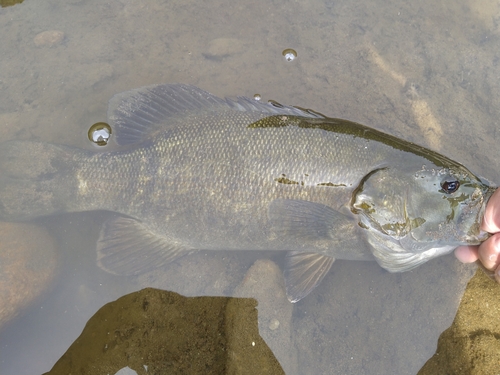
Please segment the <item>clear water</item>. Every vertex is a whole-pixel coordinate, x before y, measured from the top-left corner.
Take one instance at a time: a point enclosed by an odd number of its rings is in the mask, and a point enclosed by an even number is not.
[[[432,148],[468,166],[472,171],[500,183],[497,151],[500,81],[500,7],[497,1],[365,1],[293,1],[285,0],[241,2],[218,0],[209,2],[189,1],[69,0],[64,2],[25,0],[22,4],[0,10],[0,139],[31,138],[89,148],[87,132],[92,124],[106,120],[107,100],[115,93],[150,84],[173,82],[192,83],[219,96],[262,95],[262,99],[310,108],[327,115],[357,121]],[[391,276],[372,263],[337,262],[320,287],[298,304],[285,306],[281,326],[289,327],[292,339],[268,341],[287,373],[414,374],[434,352],[438,335],[451,323],[471,269],[446,256],[405,274]],[[0,373],[6,375],[34,374],[48,371],[78,336],[88,319],[105,303],[148,285],[189,295],[230,295],[257,255],[197,253],[159,272],[131,280],[102,273],[95,264],[95,241],[106,213],[65,215],[41,221],[56,238],[60,254],[58,275],[49,291],[0,331]],[[287,62],[281,53],[288,48],[296,51],[297,58]],[[56,33],[38,35],[54,29]]]

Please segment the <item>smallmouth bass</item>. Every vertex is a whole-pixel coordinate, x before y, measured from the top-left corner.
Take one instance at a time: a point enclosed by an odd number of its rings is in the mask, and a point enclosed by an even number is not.
[[[249,98],[222,99],[191,85],[166,84],[140,88],[115,95],[110,101],[108,115],[118,145],[116,150],[90,151],[41,142],[16,141],[0,144],[0,219],[16,221],[64,212],[107,210],[124,215],[105,221],[97,243],[97,260],[100,267],[111,273],[127,275],[143,272],[196,250],[287,250],[284,274],[289,300],[295,302],[307,295],[325,276],[335,259],[374,260],[390,272],[408,271],[432,258],[451,252],[456,246],[478,244],[490,235],[479,229],[486,203],[496,187],[476,176],[463,166],[433,151],[357,123],[326,117],[314,111],[272,103],[261,103]]]

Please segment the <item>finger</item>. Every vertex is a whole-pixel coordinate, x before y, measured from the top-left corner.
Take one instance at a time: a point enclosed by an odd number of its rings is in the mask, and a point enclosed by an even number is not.
[[[481,228],[482,229],[490,233],[500,232],[500,189],[497,189],[490,198],[487,205],[482,223]]]
[[[499,266],[500,262],[500,233],[498,233],[489,238],[480,245],[478,249],[478,255],[479,259],[487,270],[494,270]]]
[[[455,249],[454,253],[456,257],[460,262],[465,263],[470,263],[475,262],[478,258],[478,246],[460,246]]]

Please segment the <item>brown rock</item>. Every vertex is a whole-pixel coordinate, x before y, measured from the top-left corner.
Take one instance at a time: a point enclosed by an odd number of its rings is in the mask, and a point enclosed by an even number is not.
[[[417,374],[421,375],[446,374],[452,375],[457,374],[479,375],[488,374],[497,374],[500,361],[500,322],[499,318],[500,306],[500,285],[489,279],[482,270],[478,270],[476,274],[469,282],[453,324],[445,331],[441,335],[438,342],[438,347],[435,354]]]
[[[29,224],[10,223],[0,222],[0,328],[45,291],[54,277],[57,259],[54,240],[45,230],[37,226]]]
[[[258,332],[255,300],[251,299],[219,297],[184,297],[172,292],[149,288],[127,295],[102,307],[88,322],[81,335],[70,347],[48,374],[115,374],[118,370],[128,367],[138,374],[283,374],[278,363]]]

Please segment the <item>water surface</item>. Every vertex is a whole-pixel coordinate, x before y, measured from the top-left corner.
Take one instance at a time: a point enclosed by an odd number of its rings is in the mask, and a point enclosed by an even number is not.
[[[185,1],[71,0],[63,2],[26,0],[22,4],[0,9],[0,136],[3,140],[32,138],[90,149],[86,131],[93,123],[106,120],[107,101],[113,94],[149,84],[178,82],[194,84],[219,96],[255,96],[312,109],[330,116],[356,121],[437,150],[490,180],[500,183],[497,141],[500,116],[498,102],[500,90],[500,7],[497,1],[369,1],[290,1],[286,0],[239,2],[220,0],[208,2]],[[294,306],[279,303],[283,327],[289,327],[291,339],[277,341],[288,350],[280,351],[268,342],[287,373],[415,374],[435,350],[438,335],[451,323],[472,268],[460,265],[451,256],[432,261],[409,273],[390,275],[373,263],[337,262],[321,285],[309,296]],[[0,373],[7,375],[37,374],[49,370],[80,333],[87,320],[106,302],[149,285],[187,295],[231,295],[251,265],[260,255],[280,259],[276,254],[224,254],[202,253],[187,257],[162,270],[136,278],[121,278],[104,273],[95,265],[95,243],[101,223],[109,213],[67,215],[39,220],[56,238],[60,254],[58,275],[50,290],[0,332]],[[289,48],[297,52],[296,58],[288,62],[281,53]]]

